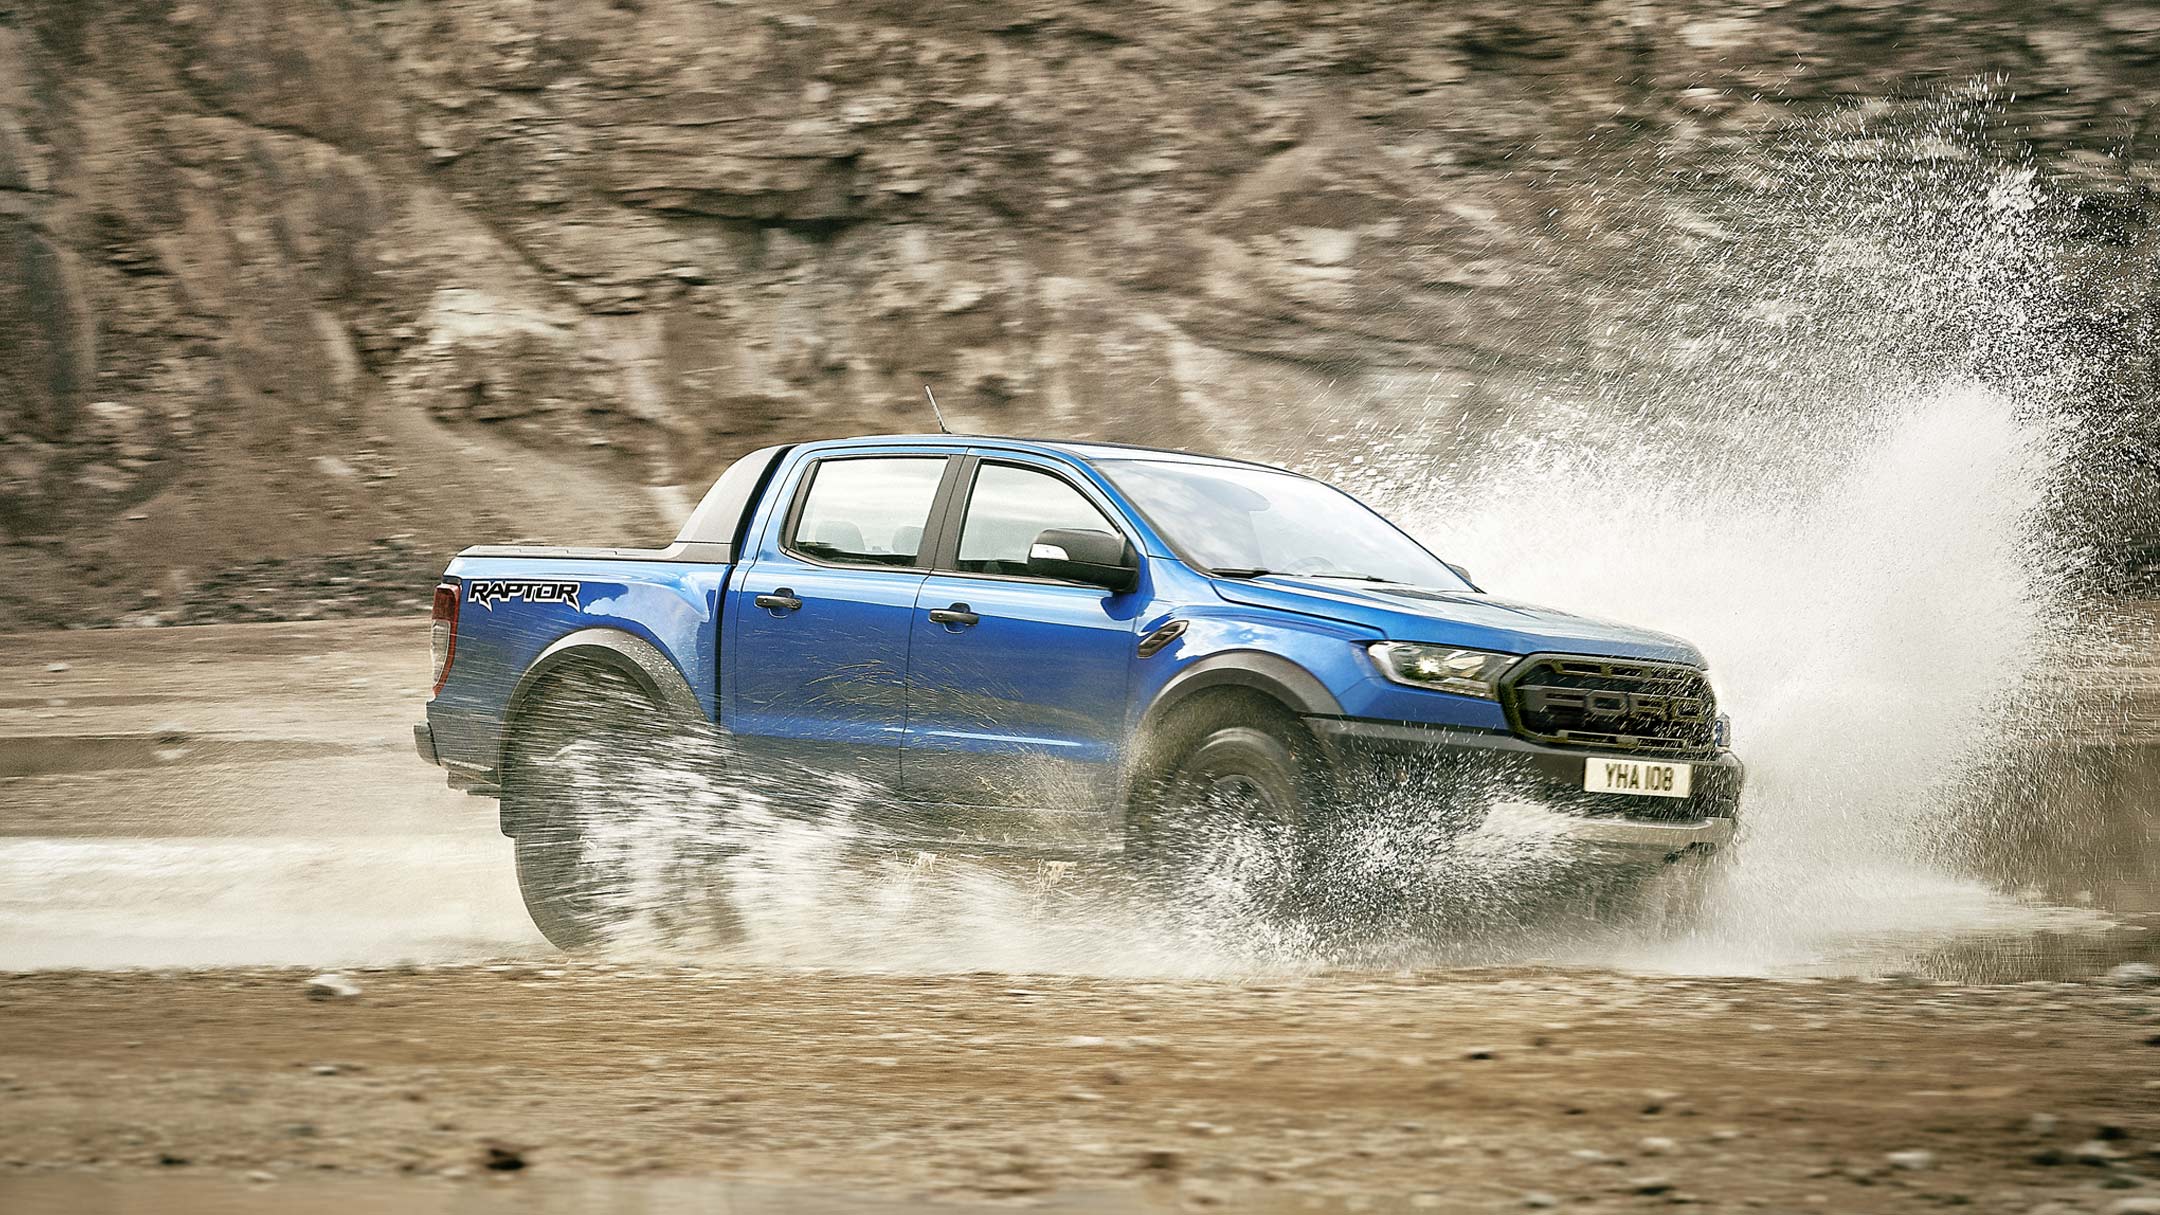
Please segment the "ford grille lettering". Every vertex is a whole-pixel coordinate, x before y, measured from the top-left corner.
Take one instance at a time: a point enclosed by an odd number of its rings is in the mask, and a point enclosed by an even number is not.
[[[1699,698],[1608,690],[1584,690],[1530,685],[1519,690],[1520,703],[1524,710],[1531,712],[1576,712],[1587,718],[1666,721],[1681,723],[1701,723],[1709,720],[1709,706]]]

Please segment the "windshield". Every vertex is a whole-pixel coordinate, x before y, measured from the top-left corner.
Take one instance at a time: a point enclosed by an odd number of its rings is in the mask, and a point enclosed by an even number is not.
[[[1214,573],[1250,577],[1277,574],[1379,581],[1453,590],[1470,589],[1445,564],[1369,508],[1343,492],[1318,481],[1264,468],[1131,460],[1100,461],[1099,467],[1139,508],[1182,556]]]

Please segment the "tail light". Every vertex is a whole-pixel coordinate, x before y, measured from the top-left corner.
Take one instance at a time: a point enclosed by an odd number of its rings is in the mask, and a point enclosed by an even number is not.
[[[430,639],[434,671],[431,696],[440,693],[450,672],[455,652],[460,594],[457,585],[443,584],[434,590]]]

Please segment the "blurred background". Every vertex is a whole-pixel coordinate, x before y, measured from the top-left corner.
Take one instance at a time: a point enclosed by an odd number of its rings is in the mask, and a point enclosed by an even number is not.
[[[676,0],[0,0],[0,607],[14,628],[415,613],[447,554],[475,541],[662,542],[723,464],[753,445],[929,426],[921,388],[932,383],[958,429],[1183,445],[1331,471],[1392,502],[1433,469],[1474,476],[1496,442],[1610,429],[1690,454],[1751,450],[1765,418],[1836,434],[1894,387],[1978,380],[2049,416],[2061,458],[2044,509],[2081,585],[2112,595],[2150,589],[2158,565],[2155,252],[2160,6],[2137,3],[1305,3],[811,2]]]

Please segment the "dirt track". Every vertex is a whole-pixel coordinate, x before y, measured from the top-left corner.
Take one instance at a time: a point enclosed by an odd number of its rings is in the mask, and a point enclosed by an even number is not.
[[[489,803],[449,793],[408,751],[425,630],[411,621],[0,636],[0,966],[179,964],[188,970],[0,974],[0,1211],[340,1208],[352,1212],[605,1209],[853,1212],[890,1209],[891,1197],[1046,1204],[1053,1209],[1518,1209],[1637,1210],[1691,1202],[1705,1209],[2091,1211],[2159,1191],[2160,987],[1662,978],[1560,970],[1338,975],[1246,982],[779,970],[748,957],[719,968],[557,958],[523,922]],[[352,1002],[310,1002],[303,972],[229,962],[478,958],[478,963],[352,971],[365,991]]]
[[[50,1169],[246,1175],[299,1196],[324,1173],[482,1178],[518,1153],[517,1186],[592,1175],[693,1174],[960,1199],[1093,1191],[1141,1202],[1290,1208],[1292,1197],[1361,1196],[1387,1206],[1513,1211],[1548,1195],[1573,1210],[1627,1210],[1683,1202],[1715,1210],[2032,1210],[2046,1198],[2103,1211],[2160,1163],[2160,990],[2046,985],[1959,989],[1852,981],[1805,983],[1497,973],[1329,978],[1251,985],[962,976],[893,977],[629,967],[588,962],[356,974],[364,992],[352,1001],[310,1002],[295,971],[32,975],[0,979],[1,1194]]]

